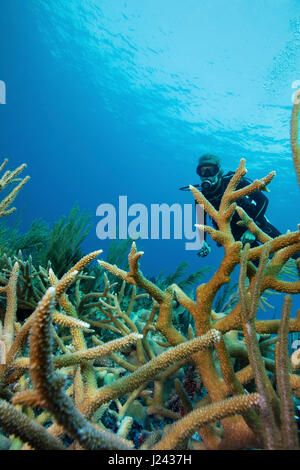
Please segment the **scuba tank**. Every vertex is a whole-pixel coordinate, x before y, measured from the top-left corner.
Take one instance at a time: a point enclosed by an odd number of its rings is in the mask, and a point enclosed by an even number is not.
[[[179,190],[186,191],[190,191],[190,185],[189,185],[187,186],[186,186],[179,188]],[[195,185],[191,185],[194,187],[201,190],[202,189],[202,185],[198,184],[193,184]]]

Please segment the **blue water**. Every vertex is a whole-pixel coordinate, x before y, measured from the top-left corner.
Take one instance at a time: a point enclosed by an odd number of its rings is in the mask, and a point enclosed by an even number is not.
[[[31,179],[16,201],[19,213],[23,210],[23,228],[27,229],[34,218],[42,217],[51,223],[68,212],[75,202],[93,214],[93,229],[84,246],[86,251],[101,248],[106,252],[109,243],[96,238],[96,207],[104,202],[117,205],[119,195],[128,195],[128,204],[141,203],[149,207],[151,203],[193,203],[192,194],[178,191],[179,186],[199,183],[195,170],[198,157],[205,152],[215,153],[222,158],[225,170],[235,170],[241,157],[247,158],[248,177],[255,179],[275,169],[278,173],[270,186],[268,217],[280,231],[295,230],[299,221],[300,194],[293,169],[289,136],[289,126],[295,81],[300,80],[300,0],[184,0],[131,0],[126,2],[119,0],[2,0],[0,22],[0,77],[7,85],[7,105],[0,105],[1,133],[0,142],[1,156],[9,158],[11,168],[26,161]],[[200,259],[195,253],[184,249],[185,240],[144,240],[137,243],[146,251],[142,261],[142,271],[151,276],[162,270],[172,272],[181,261],[189,261],[191,272],[208,264],[217,266],[224,251],[211,243],[212,253],[208,258]],[[293,312],[299,303],[295,298]]]

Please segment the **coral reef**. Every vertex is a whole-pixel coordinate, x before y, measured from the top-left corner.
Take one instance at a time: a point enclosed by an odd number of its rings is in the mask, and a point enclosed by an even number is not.
[[[132,241],[127,263],[124,256],[126,243],[118,251],[114,245],[107,260],[93,264],[102,251],[96,251],[78,259],[62,273],[58,267],[53,265],[35,266],[30,256],[26,260],[22,254],[6,257],[1,271],[0,386],[0,441],[5,449],[142,449],[298,449],[299,443],[295,414],[300,394],[300,349],[290,355],[288,340],[289,334],[300,332],[300,310],[291,318],[292,296],[300,293],[300,259],[296,261],[297,275],[286,280],[282,275],[292,256],[300,250],[300,231],[290,232],[271,240],[238,206],[238,199],[254,191],[266,189],[273,179],[275,171],[237,191],[237,185],[246,172],[245,163],[242,159],[224,194],[218,212],[195,187],[190,187],[196,201],[202,205],[219,227],[199,226],[224,248],[224,256],[220,265],[195,291],[184,292],[205,273],[200,272],[177,283],[185,272],[186,265],[181,264],[173,275],[149,279],[141,272],[140,263],[143,254]],[[257,319],[258,304],[271,292],[286,293],[280,319]],[[253,248],[233,239],[230,228],[230,221],[234,211],[238,211],[241,221],[260,241],[260,246]],[[299,171],[298,108],[294,105],[291,138],[296,171]],[[14,192],[0,207],[3,215],[9,214]],[[239,271],[238,290],[229,282],[236,267]],[[16,180],[17,170],[1,180],[3,185]],[[28,314],[20,322],[19,313],[23,308]],[[185,327],[177,319],[184,311]],[[21,189],[26,178],[16,187]],[[252,263],[259,259],[258,268]]]
[[[9,170],[5,171],[0,179],[0,191],[2,191],[10,185],[16,183],[18,183],[9,193],[8,195],[4,197],[0,203],[0,218],[1,218],[14,212],[17,209],[14,207],[10,207],[13,202],[20,191],[29,180],[30,179],[29,175],[24,178],[20,178],[18,177],[26,167],[26,164],[22,164],[13,171]],[[0,172],[2,172],[7,164],[9,159],[5,159],[0,166]]]

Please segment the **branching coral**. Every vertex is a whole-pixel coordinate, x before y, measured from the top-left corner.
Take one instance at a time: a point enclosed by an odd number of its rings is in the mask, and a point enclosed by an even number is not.
[[[259,403],[259,395],[254,393],[255,394],[240,395],[209,405],[197,409],[191,412],[184,418],[178,421],[170,430],[164,438],[153,447],[153,449],[165,450],[170,449],[180,449],[186,442],[189,437],[201,427],[209,423],[234,414],[242,412]]]
[[[8,362],[2,371],[2,377],[5,383],[7,369],[14,369],[22,372],[29,366],[21,358],[14,360],[18,345],[22,344],[29,329],[27,324],[31,325],[30,344],[30,373],[34,389],[20,392],[13,397],[13,403],[25,406],[42,406],[52,413],[68,433],[86,448],[129,448],[127,444],[112,436],[95,431],[75,408],[71,411],[72,403],[62,389],[61,379],[54,370],[54,366],[59,367],[76,366],[117,350],[132,341],[137,342],[142,337],[136,331],[128,335],[127,329],[123,330],[124,337],[98,347],[86,349],[85,343],[82,335],[78,330],[90,325],[76,319],[77,315],[76,309],[70,302],[64,293],[66,288],[78,274],[77,269],[81,269],[96,256],[100,253],[96,252],[84,258],[59,281],[55,277],[53,272],[49,270],[49,281],[56,286],[48,290],[34,313],[28,319],[20,330],[8,356]],[[147,363],[128,376],[102,388],[96,393],[92,378],[93,372],[85,366],[86,370],[82,372],[85,377],[89,376],[91,383],[87,383],[81,407],[87,416],[91,416],[101,404],[121,396],[138,388],[142,391],[146,383],[173,362],[186,358],[194,352],[202,348],[206,348],[220,339],[220,334],[213,329],[209,334],[192,340],[171,350],[165,352]],[[75,346],[77,352],[64,354],[52,360],[51,349],[51,340],[52,334],[50,318],[50,313],[57,323],[70,326]],[[72,318],[59,314],[54,310],[55,297],[61,302],[65,310]],[[135,331],[136,327],[128,320],[130,324]],[[72,421],[67,420],[72,414]],[[125,313],[121,317],[126,320]],[[144,334],[148,329],[144,328]]]
[[[63,216],[51,227],[42,219],[35,219],[31,224],[30,228],[23,234],[17,221],[12,228],[5,225],[0,226],[0,268],[3,264],[7,269],[7,259],[21,256],[20,251],[25,258],[31,259],[30,263],[38,272],[40,267],[47,269],[50,262],[58,277],[62,275],[80,259],[84,255],[81,246],[90,229],[89,222],[91,217],[74,205],[67,216]]]
[[[163,291],[144,278],[139,268],[138,261],[143,253],[137,252],[134,243],[129,258],[129,271],[127,272],[105,262],[99,262],[104,267],[127,282],[138,286],[146,290],[159,304],[160,310],[156,326],[172,345],[181,343],[185,340],[172,325],[171,314],[172,307],[171,300],[173,295],[189,311],[194,319],[197,335],[205,334],[213,328],[226,333],[230,330],[242,329],[243,325],[241,314],[241,302],[239,302],[230,314],[219,319],[214,319],[212,313],[212,306],[214,298],[219,289],[230,280],[230,276],[233,270],[241,261],[241,242],[235,242],[231,234],[229,222],[236,207],[235,201],[241,197],[259,189],[264,189],[270,182],[274,176],[274,171],[266,177],[256,181],[242,190],[235,191],[235,187],[246,172],[243,159],[240,166],[230,183],[223,197],[219,211],[215,210],[195,188],[191,189],[198,203],[203,204],[206,210],[218,225],[219,231],[208,227],[201,227],[225,248],[225,256],[219,268],[208,283],[200,285],[197,290],[196,302],[184,294],[178,286],[174,285]],[[248,289],[250,292],[254,287],[253,302],[253,311],[256,311],[259,299],[263,292],[270,287],[281,292],[300,293],[299,281],[291,282],[281,281],[278,277],[284,265],[292,254],[299,250],[300,232],[284,235],[271,241],[269,237],[256,231],[263,246],[249,250],[248,259],[252,260],[264,256],[265,244],[269,244],[269,252],[274,255],[265,272],[257,271],[252,263],[246,263],[246,271],[250,281]],[[217,347],[223,379],[218,373],[212,351],[200,352],[193,358],[202,377],[210,398],[213,402],[225,399],[229,391],[237,393],[243,391],[242,384],[237,378],[242,377],[242,371],[234,377],[227,351]],[[245,416],[245,421],[236,417],[232,420],[223,420],[224,436],[218,447],[226,447],[233,444],[235,440],[240,444],[245,437],[251,443],[251,436],[250,429],[256,431],[261,429],[260,417],[252,412]],[[266,321],[257,322],[260,332],[269,333],[277,332],[280,322]],[[298,317],[291,323],[290,331],[298,331],[300,327]],[[248,220],[249,229],[256,230],[253,224]],[[260,364],[260,369],[265,370],[263,359]],[[231,344],[228,348],[231,352],[234,348]],[[209,447],[211,438],[207,438],[207,444]]]
[[[290,385],[289,372],[287,339],[288,331],[288,321],[290,310],[290,297],[286,297],[286,302],[283,311],[279,334],[278,351],[276,355],[276,374],[278,390],[281,403],[281,436],[276,424],[276,414],[278,414],[279,403],[265,369],[263,360],[258,343],[255,326],[255,317],[257,309],[260,289],[269,254],[269,246],[267,242],[264,247],[264,251],[262,255],[254,284],[250,292],[247,293],[244,287],[244,281],[247,263],[247,258],[249,247],[247,244],[243,254],[240,281],[241,305],[245,337],[250,361],[253,371],[257,388],[261,398],[260,401],[262,412],[263,427],[262,427],[265,446],[268,449],[279,449],[283,444],[284,448],[296,449],[298,446],[297,432],[294,420],[294,408]]]
[[[148,279],[142,273],[140,263],[143,253],[132,243],[127,265],[122,252],[120,267],[115,262],[117,249],[110,261],[99,261],[99,268],[86,272],[87,268],[102,252],[96,251],[78,260],[63,276],[52,267],[35,269],[30,258],[26,260],[21,256],[6,258],[1,278],[1,301],[5,303],[0,332],[0,426],[3,432],[16,435],[24,444],[22,448],[47,449],[242,449],[253,448],[276,449],[298,449],[297,429],[294,419],[295,398],[300,396],[299,350],[289,358],[288,334],[300,331],[300,311],[291,319],[291,295],[300,293],[299,266],[297,278],[283,279],[282,274],[291,257],[300,250],[300,231],[290,232],[271,240],[238,205],[239,198],[258,190],[266,190],[274,176],[275,171],[237,191],[237,185],[246,172],[243,158],[225,191],[218,211],[213,207],[197,189],[191,186],[192,194],[217,224],[217,229],[198,225],[224,248],[224,259],[208,281],[197,286],[195,295],[184,292],[184,285],[174,284],[175,278],[166,278],[163,283]],[[258,304],[270,290],[286,294],[281,319],[273,320],[256,320]],[[230,227],[231,217],[236,210],[241,222],[260,240],[260,246],[253,248],[234,240]],[[224,305],[224,296],[220,299],[219,293],[225,291],[237,266],[240,270],[238,294],[228,301],[223,313],[213,311],[214,305]],[[298,108],[294,107],[292,123],[292,145],[297,171],[298,145]],[[178,311],[178,303],[188,319],[187,328],[183,331],[173,317]],[[30,315],[20,324],[17,315],[20,308],[28,308]],[[93,272],[104,277],[101,283],[92,277]],[[12,436],[11,449],[16,444]],[[259,259],[258,268],[252,263]]]
[[[52,344],[51,320],[50,316],[54,309],[55,305],[56,289],[52,286],[47,292],[38,307],[35,313],[35,320],[30,333],[30,370],[32,382],[34,387],[34,391],[21,392],[15,396],[13,403],[29,403],[44,407],[54,415],[58,423],[64,427],[70,434],[74,438],[86,449],[129,449],[130,447],[120,438],[112,434],[106,433],[91,426],[77,410],[72,401],[64,392],[62,387],[63,383],[62,377],[55,372],[52,357]],[[78,271],[74,271],[63,280],[71,283]],[[126,338],[125,343],[136,338]],[[118,344],[114,349],[120,348]],[[103,350],[107,347],[103,345]]]

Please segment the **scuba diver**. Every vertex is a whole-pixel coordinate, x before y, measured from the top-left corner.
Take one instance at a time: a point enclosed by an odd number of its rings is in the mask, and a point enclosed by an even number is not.
[[[219,209],[220,203],[225,190],[235,172],[231,171],[225,174],[221,168],[221,164],[220,160],[217,156],[210,154],[206,154],[200,157],[196,171],[202,180],[201,185],[194,185],[199,188],[199,186],[202,193],[215,209]],[[257,225],[260,228],[268,235],[273,238],[282,234],[269,221],[265,215],[269,200],[262,191],[254,191],[254,192],[237,200],[238,204]],[[244,244],[249,243],[251,247],[260,246],[254,235],[246,228],[237,224],[240,218],[235,210],[230,223],[232,235],[236,241],[239,240]],[[211,249],[206,240],[206,233],[205,231],[202,249],[196,255],[204,257],[210,253]],[[252,183],[248,178],[243,177],[235,189],[240,189]],[[207,225],[207,214],[204,212],[204,225]],[[213,227],[218,228],[216,222],[212,220]],[[292,257],[297,258],[300,254],[298,253]],[[189,187],[184,187],[180,190],[187,190]]]

